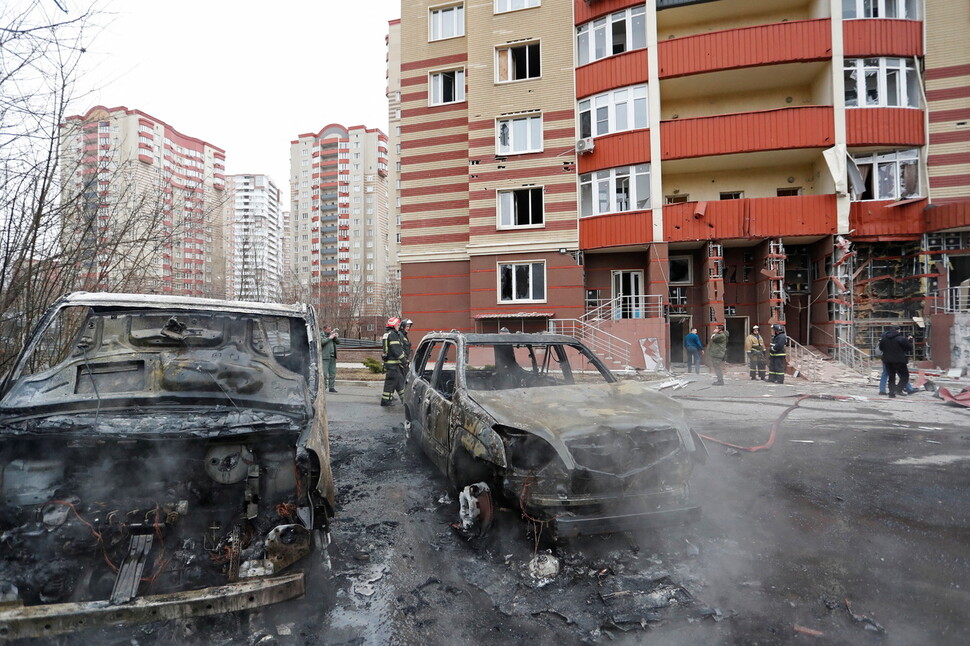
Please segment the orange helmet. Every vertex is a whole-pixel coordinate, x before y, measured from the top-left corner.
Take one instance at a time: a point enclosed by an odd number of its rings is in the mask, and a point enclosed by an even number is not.
[[[387,320],[386,327],[391,328],[397,328],[402,320],[397,317],[392,317]]]

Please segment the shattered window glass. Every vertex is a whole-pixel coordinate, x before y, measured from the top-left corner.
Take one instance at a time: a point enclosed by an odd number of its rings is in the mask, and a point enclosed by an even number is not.
[[[586,351],[579,346],[556,343],[490,343],[468,344],[465,366],[465,382],[468,388],[474,390],[499,390],[566,385],[577,383],[603,383],[610,380]]]

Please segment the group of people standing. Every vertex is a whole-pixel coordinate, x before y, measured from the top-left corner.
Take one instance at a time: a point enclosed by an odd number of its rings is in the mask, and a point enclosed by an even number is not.
[[[412,346],[408,335],[413,323],[410,319],[402,319],[398,317],[393,317],[387,320],[386,330],[382,338],[382,358],[385,375],[385,379],[381,402],[382,407],[394,405],[393,396],[395,392],[402,401],[405,381],[405,372],[409,364],[412,352]],[[337,355],[336,347],[339,343],[338,329],[324,324],[321,345],[322,372],[328,392],[337,393],[335,386]]]
[[[761,336],[759,326],[753,326],[750,334],[746,337],[744,346],[745,354],[748,360],[751,380],[759,379],[784,384],[788,340],[783,327],[775,323],[772,327],[773,337],[768,345]],[[727,353],[729,333],[722,324],[717,324],[709,340],[707,352],[715,378],[713,385],[724,385],[723,374],[723,363]],[[684,338],[684,347],[687,352],[687,372],[691,373],[693,367],[700,375],[701,356],[705,354],[705,349],[695,328]]]

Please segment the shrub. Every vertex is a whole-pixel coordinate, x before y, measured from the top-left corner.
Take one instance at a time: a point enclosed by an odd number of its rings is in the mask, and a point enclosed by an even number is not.
[[[385,372],[383,362],[377,359],[371,357],[367,357],[362,362],[365,367],[369,369],[372,373],[379,374]]]

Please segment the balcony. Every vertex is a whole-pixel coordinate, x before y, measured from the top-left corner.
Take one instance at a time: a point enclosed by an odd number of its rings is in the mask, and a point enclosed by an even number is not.
[[[880,107],[878,108],[846,108],[846,136],[848,146],[900,146],[913,147],[925,145],[924,115],[922,110],[914,108],[892,108]]]
[[[875,240],[884,241],[917,239],[926,231],[926,221],[924,217],[925,198],[913,201],[904,200],[899,202],[887,201],[869,201],[853,202],[850,208],[849,223],[850,229],[854,229],[853,240]]]
[[[705,117],[664,121],[661,125],[661,147],[663,159],[668,160],[753,152],[807,148],[827,148],[834,143],[833,107],[828,106],[810,106]]]
[[[837,232],[836,196],[828,194],[791,197],[754,198],[666,205],[663,209],[664,242],[698,241],[718,239],[748,239],[768,237],[807,236],[831,235]],[[580,248],[584,250],[654,243],[651,211],[636,211],[580,218]]]
[[[659,68],[662,79],[741,68],[827,60],[831,58],[831,25],[829,19],[815,19],[769,24],[702,34],[662,41],[658,45]]]
[[[843,22],[843,41],[846,58],[854,58],[884,56],[907,57],[923,56],[923,24],[919,21],[887,19],[869,19],[847,20]]]
[[[587,173],[613,167],[647,162],[651,160],[650,151],[650,130],[636,130],[600,136],[595,138],[595,146],[592,153],[579,155],[578,159],[579,173]]]

